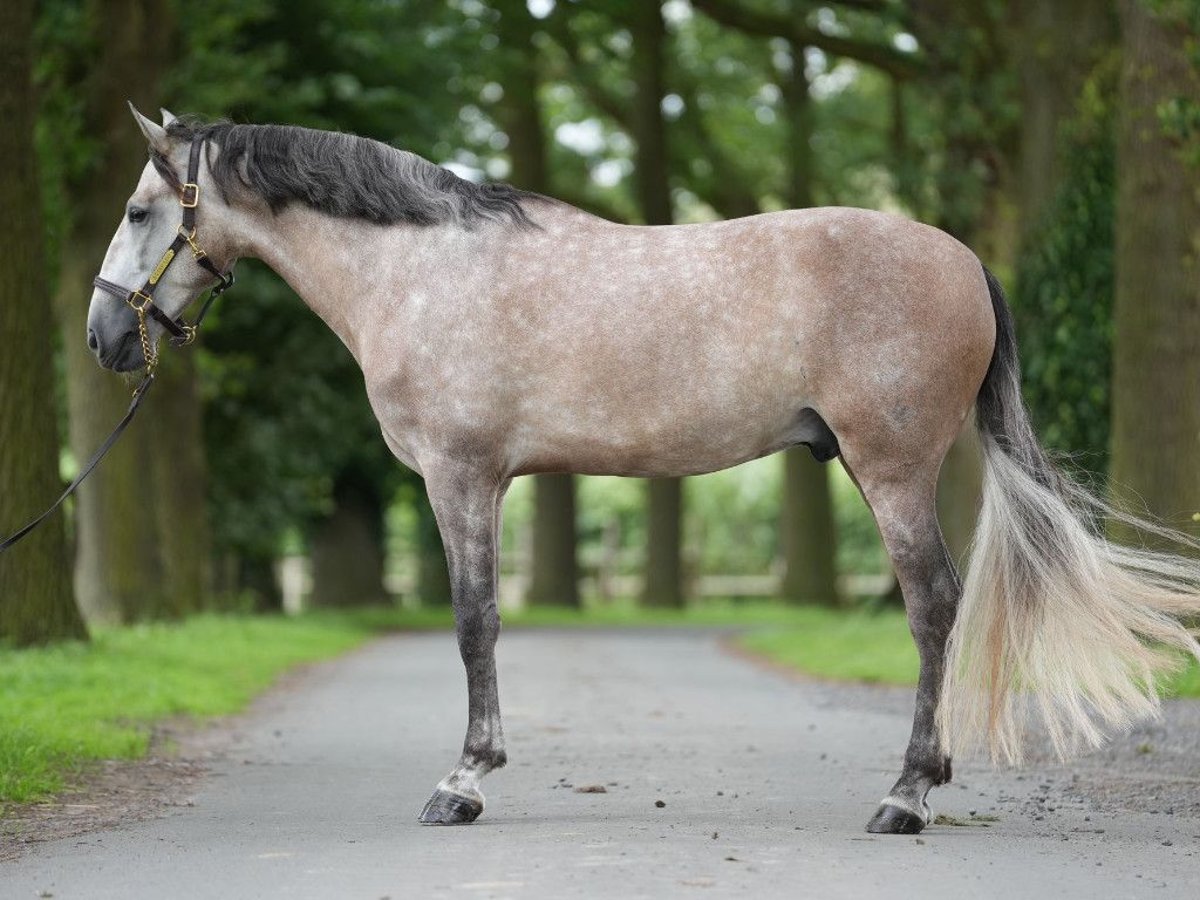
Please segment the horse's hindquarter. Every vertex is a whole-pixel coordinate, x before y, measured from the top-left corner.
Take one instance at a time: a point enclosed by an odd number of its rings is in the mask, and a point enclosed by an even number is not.
[[[863,405],[879,405],[881,392],[911,407],[917,383],[971,355],[968,341],[938,339],[943,330],[980,332],[978,303],[991,321],[986,298],[949,295],[975,285],[963,273],[980,267],[970,252],[940,232],[889,215],[846,209],[794,211],[710,224],[651,228],[614,225],[556,205],[538,205],[531,210],[541,229],[510,233],[506,245],[477,264],[489,270],[485,279],[466,275],[438,301],[459,306],[460,328],[423,330],[424,353],[442,369],[423,401],[441,429],[471,433],[476,443],[490,444],[498,465],[511,474],[551,470],[636,475],[681,475],[721,469],[795,443],[800,411],[812,406],[833,425]],[[985,369],[992,337],[980,354]]]

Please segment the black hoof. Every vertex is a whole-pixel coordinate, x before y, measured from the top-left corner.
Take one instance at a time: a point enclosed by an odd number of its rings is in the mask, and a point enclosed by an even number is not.
[[[419,818],[420,823],[428,825],[453,825],[468,824],[476,820],[483,810],[484,805],[481,797],[472,797],[444,790],[439,788],[426,804]]]
[[[891,804],[882,804],[866,828],[867,832],[877,834],[916,834],[921,832],[926,824],[924,819],[908,810]]]

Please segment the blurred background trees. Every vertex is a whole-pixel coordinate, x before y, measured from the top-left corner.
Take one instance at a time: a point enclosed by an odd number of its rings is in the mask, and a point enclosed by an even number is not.
[[[200,5],[161,0],[27,0],[5,6],[5,189],[9,251],[0,264],[6,354],[0,368],[0,527],[13,528],[55,494],[54,462],[67,476],[124,411],[127,386],[96,367],[82,340],[90,282],[145,158],[123,101],[251,122],[283,122],[355,132],[412,150],[471,178],[503,180],[560,197],[616,221],[664,225],[830,203],[888,209],[930,222],[964,240],[1010,286],[1023,350],[1026,395],[1042,438],[1093,480],[1113,479],[1114,492],[1185,528],[1200,507],[1200,85],[1200,0],[827,0],[218,0]],[[448,587],[440,543],[420,480],[391,459],[368,408],[354,361],[331,333],[262,265],[239,264],[240,289],[216,308],[198,352],[165,353],[164,377],[139,421],[72,504],[68,520],[0,558],[0,636],[27,642],[82,633],[75,603],[90,623],[182,616],[199,609],[447,603]],[[854,604],[897,600],[869,514],[838,464],[818,465],[801,449],[711,476],[645,482],[551,474],[515,482],[506,509],[503,602],[572,605],[624,602],[679,606],[710,596],[776,596],[795,603]],[[953,553],[966,549],[978,504],[978,459],[969,428],[944,468],[938,505]],[[17,302],[35,291],[55,302]]]

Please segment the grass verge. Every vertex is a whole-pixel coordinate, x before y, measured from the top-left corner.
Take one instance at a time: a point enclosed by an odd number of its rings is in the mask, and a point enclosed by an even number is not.
[[[793,611],[801,621],[778,628],[753,631],[737,639],[741,647],[768,660],[814,676],[831,679],[894,685],[915,685],[918,671],[918,657],[902,610],[885,610],[873,613],[837,611],[815,608]],[[1180,698],[1200,698],[1200,668],[1195,659],[1188,658],[1178,674],[1164,686],[1164,696]]]
[[[63,789],[73,776],[100,759],[135,759],[146,753],[153,721],[175,715],[212,716],[236,712],[288,668],[301,663],[331,657],[355,645],[371,633],[370,625],[352,617],[242,617],[200,616],[181,623],[98,630],[90,644],[72,643],[37,649],[0,650],[0,804],[41,799]]]
[[[903,611],[848,612],[819,608],[796,609],[805,621],[787,627],[753,631],[739,638],[740,647],[771,661],[817,677],[871,683],[901,685],[915,684],[918,670],[918,658]]]

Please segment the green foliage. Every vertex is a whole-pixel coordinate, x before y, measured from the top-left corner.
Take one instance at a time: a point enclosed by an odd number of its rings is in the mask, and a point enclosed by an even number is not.
[[[984,0],[968,4],[929,4],[929,8],[914,11],[914,32],[928,55],[927,75],[908,91],[909,144],[897,174],[904,176],[897,185],[916,217],[935,224],[970,244],[986,216],[989,188],[994,184],[1003,158],[1012,154],[1020,118],[1016,70],[1007,62],[1006,23],[1011,14],[1010,5],[999,0]]]
[[[96,160],[102,137],[87,132],[83,113],[86,101],[83,85],[86,69],[84,61],[95,57],[98,34],[89,24],[83,3],[78,0],[47,0],[42,3],[36,27],[35,83],[39,92],[39,115],[35,133],[41,196],[47,237],[46,252],[49,285],[54,291],[63,243],[72,221],[73,208],[69,186],[86,178]]]
[[[1160,105],[1157,112],[1165,134],[1178,144],[1186,160],[1194,167],[1200,168],[1200,98],[1195,94],[1186,94],[1169,98]],[[1146,6],[1162,20],[1181,31],[1184,36],[1184,49],[1193,72],[1193,84],[1200,84],[1200,0],[1143,0]]]
[[[1023,390],[1039,434],[1049,448],[1074,456],[1075,465],[1103,478],[1108,458],[1114,273],[1115,169],[1115,61],[1110,61],[1087,83],[1076,119],[1064,130],[1062,182],[1042,221],[1034,230],[1019,263],[1019,277],[1013,301],[1022,352]]]
[[[381,484],[390,485],[400,471],[387,452],[365,399],[361,375],[346,349],[282,282],[257,262],[239,263],[240,290],[221,302],[211,316],[201,357],[205,407],[205,435],[210,471],[210,494],[219,547],[259,557],[274,555],[287,528],[319,513],[328,503],[333,479],[342,466],[359,466],[373,473]]]

